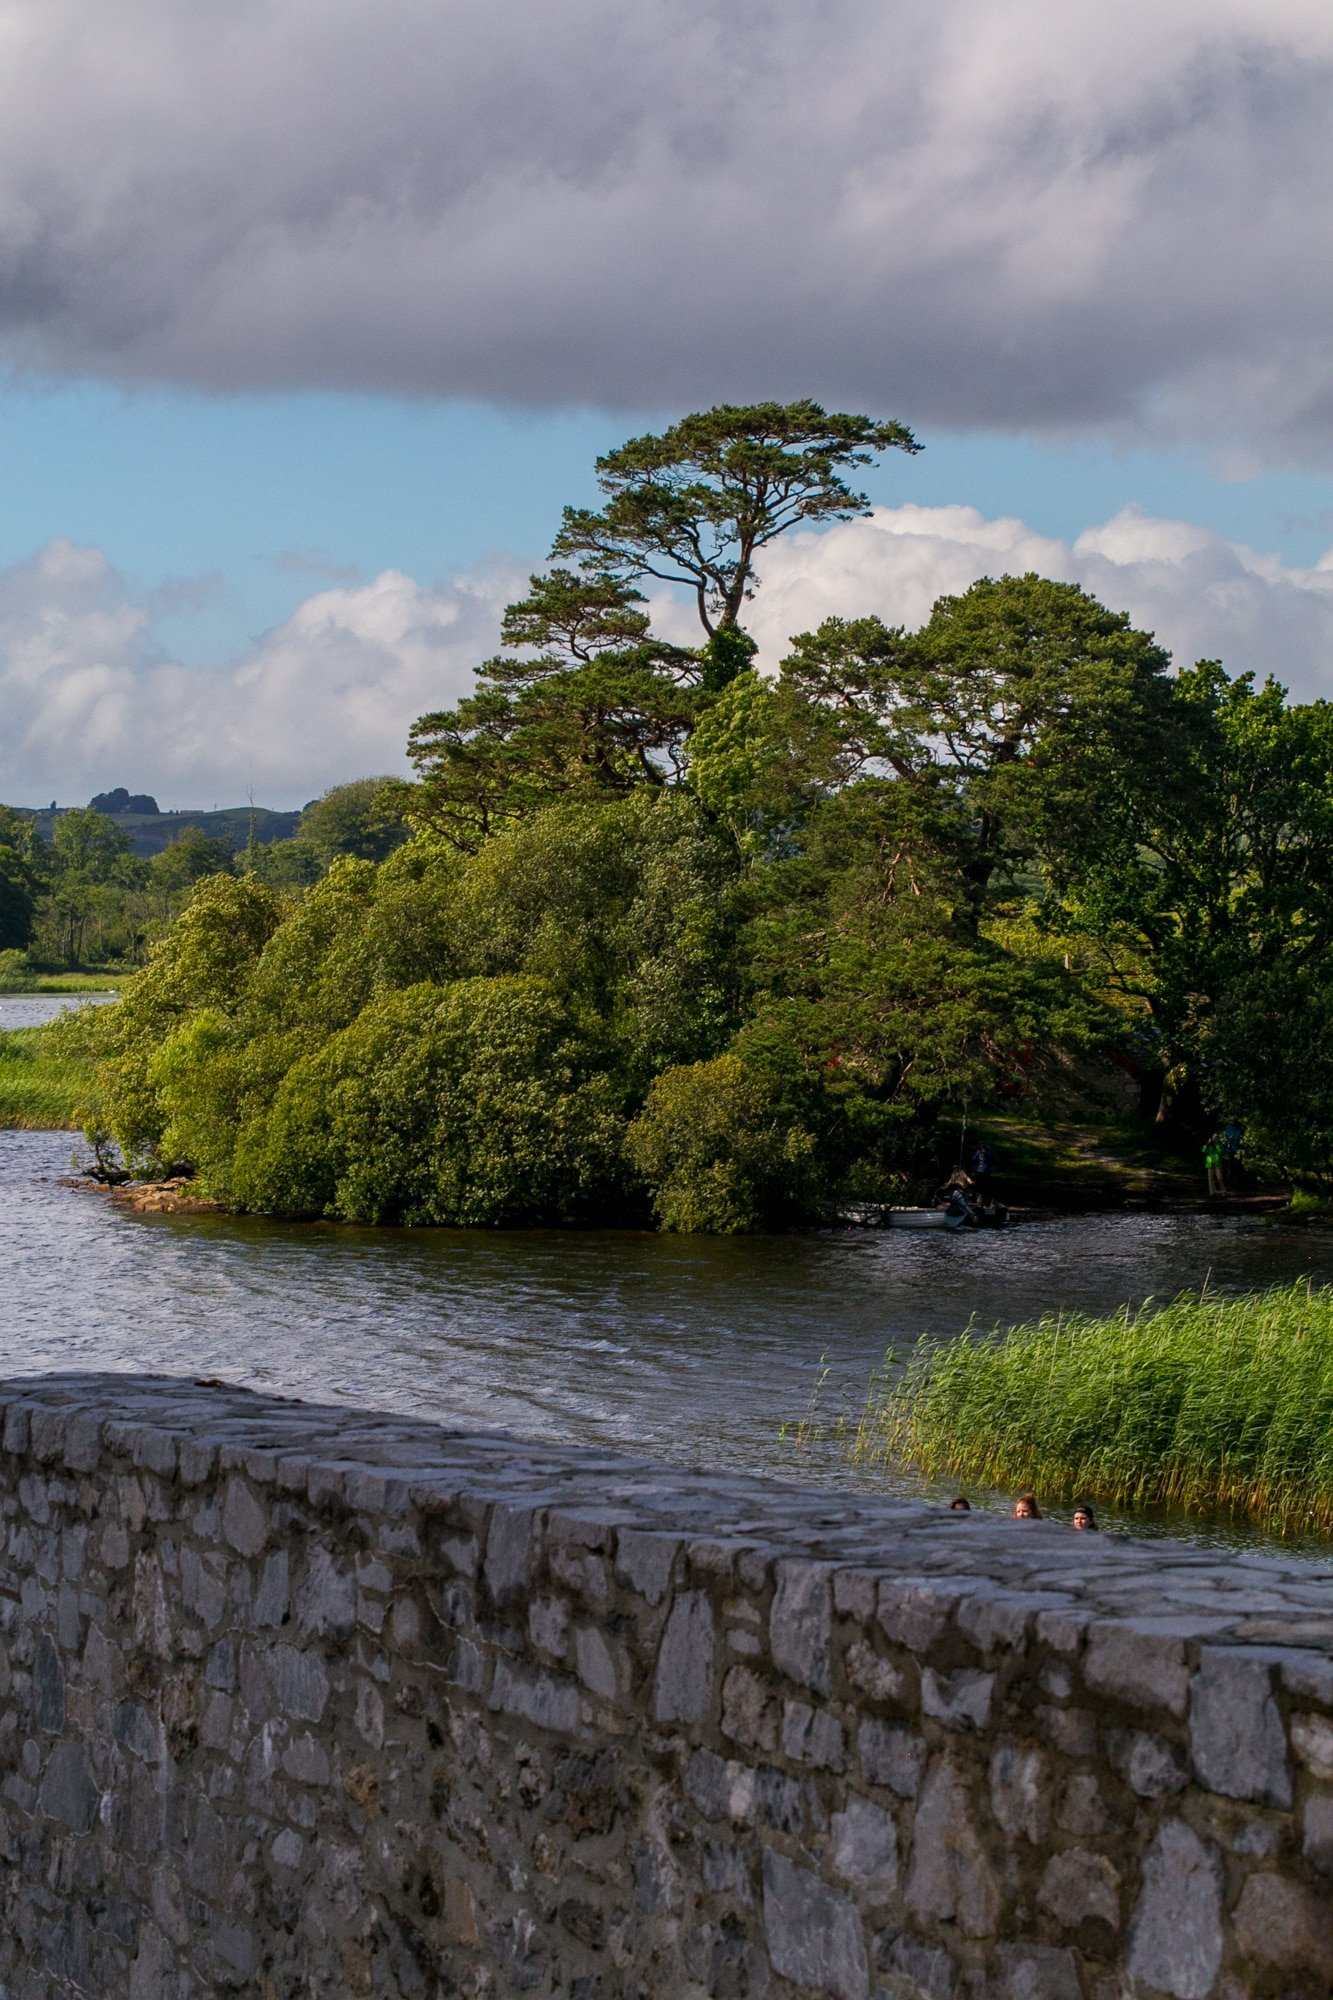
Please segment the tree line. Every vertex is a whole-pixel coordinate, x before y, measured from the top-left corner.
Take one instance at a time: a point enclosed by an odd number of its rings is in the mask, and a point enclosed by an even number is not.
[[[1132,1073],[1149,1111],[1189,1132],[1225,1115],[1247,1122],[1253,1145],[1294,1173],[1332,1176],[1333,711],[1204,661],[1177,672],[1155,639],[1075,586],[1031,575],[979,580],[912,632],[849,609],[792,639],[776,674],[759,673],[744,619],[763,552],[781,534],[864,510],[854,475],[879,452],[918,449],[910,430],[806,403],[712,409],[600,459],[601,508],[566,510],[548,566],[504,615],[501,653],[480,665],[473,694],[412,727],[413,780],[379,787],[376,808],[412,836],[386,856],[343,854],[313,882],[281,882],[257,868],[202,879],[115,1010],[63,1032],[100,1038],[101,1124],[137,1164],[189,1166],[223,1201],[264,1212],[413,1224],[654,1218],[669,1229],[744,1230],[809,1220],[849,1200],[901,1199],[938,1172],[938,1130],[961,1107],[1087,1105],[1099,1075]],[[663,585],[687,594],[699,623],[694,646],[654,631],[647,594]]]
[[[59,812],[49,839],[40,835],[32,814],[0,804],[0,969],[11,983],[40,970],[134,970],[187,904],[197,883],[209,876],[251,874],[284,890],[299,891],[317,881],[336,857],[345,854],[381,859],[405,838],[405,829],[380,806],[385,780],[370,777],[335,787],[303,810],[295,837],[261,845],[254,837],[242,848],[188,825],[160,852],[147,858],[134,854],[119,813],[102,810],[98,805]]]

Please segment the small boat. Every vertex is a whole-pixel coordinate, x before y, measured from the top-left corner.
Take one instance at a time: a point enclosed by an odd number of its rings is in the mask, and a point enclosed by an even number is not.
[[[957,1229],[965,1226],[966,1217],[945,1208],[904,1207],[887,1208],[883,1215],[883,1226],[894,1228],[933,1229]]]

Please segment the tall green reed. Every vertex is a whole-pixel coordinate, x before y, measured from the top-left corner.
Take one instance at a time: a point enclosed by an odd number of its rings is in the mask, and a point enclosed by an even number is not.
[[[36,1027],[0,1033],[0,1128],[49,1129],[75,1129],[83,1123],[82,1107],[87,1103],[91,1086],[92,1062],[43,1047],[44,1028]]]
[[[950,1341],[922,1340],[896,1379],[873,1387],[849,1449],[857,1461],[906,1460],[933,1476],[969,1479],[997,1487],[1035,1486],[1054,1500],[1083,1494],[1114,1504],[1167,1506],[1242,1517],[1279,1532],[1333,1531],[1333,1289],[1302,1283],[1239,1297],[1199,1294],[1123,1310],[1105,1319],[1065,1313],[1023,1327]]]

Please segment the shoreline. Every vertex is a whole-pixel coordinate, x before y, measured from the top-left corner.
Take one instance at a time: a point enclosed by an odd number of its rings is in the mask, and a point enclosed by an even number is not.
[[[1257,1191],[1229,1197],[1190,1197],[1166,1195],[1156,1199],[1130,1199],[1117,1203],[1074,1202],[1064,1206],[1051,1204],[1010,1206],[1010,1228],[1076,1219],[1160,1214],[1213,1216],[1220,1219],[1251,1216],[1272,1217],[1283,1215],[1291,1197],[1281,1191]],[[143,1214],[203,1214],[223,1216],[238,1213],[215,1199],[188,1192],[192,1183],[182,1175],[159,1181],[104,1182],[91,1175],[72,1174],[61,1178],[60,1184],[73,1190],[106,1194],[127,1210]],[[881,1225],[848,1222],[812,1226],[808,1229],[769,1233],[818,1235],[827,1233],[880,1235],[892,1233]],[[1333,1218],[1295,1215],[1289,1218],[1292,1223],[1319,1223]],[[327,1218],[265,1218],[271,1220],[315,1222],[327,1228]],[[9,1129],[74,1129],[50,1127]],[[615,1224],[593,1225],[614,1228]]]

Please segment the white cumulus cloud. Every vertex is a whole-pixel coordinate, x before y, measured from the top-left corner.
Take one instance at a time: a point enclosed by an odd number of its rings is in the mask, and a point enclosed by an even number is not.
[[[29,562],[0,574],[0,797],[15,804],[76,803],[117,783],[158,794],[163,804],[237,804],[252,786],[258,803],[292,806],[351,776],[405,769],[406,730],[418,713],[456,700],[496,641],[500,610],[522,581],[522,570],[498,564],[434,586],[390,570],[359,586],[330,588],[310,597],[238,662],[191,668],[172,660],[154,636],[151,604],[137,598],[100,551],[55,541]]]
[[[826,531],[793,534],[770,551],[747,621],[767,666],[775,665],[789,636],[828,617],[876,613],[890,623],[914,627],[924,622],[936,597],[965,590],[977,577],[1034,572],[1076,583],[1159,638],[1180,664],[1219,657],[1231,673],[1275,674],[1299,699],[1333,698],[1333,552],[1312,569],[1291,566],[1188,522],[1156,519],[1130,508],[1068,542],[1038,534],[1017,518],[989,519],[970,506],[884,508]]]
[[[188,667],[171,658],[153,632],[160,597],[137,595],[99,550],[56,541],[0,578],[0,799],[21,804],[76,803],[115,784],[156,793],[164,804],[237,804],[252,786],[260,804],[297,805],[333,783],[372,772],[404,770],[407,730],[420,712],[451,704],[470,688],[476,667],[497,648],[502,605],[523,589],[527,567],[515,557],[430,585],[392,569],[364,583],[321,589],[237,661]],[[1180,662],[1219,656],[1230,671],[1274,672],[1302,699],[1333,695],[1333,553],[1313,569],[1295,568],[1186,522],[1156,520],[1130,509],[1066,542],[1041,535],[1016,518],[989,519],[973,508],[907,506],[787,538],[770,550],[746,621],[760,643],[762,665],[776,668],[791,636],[830,615],[876,614],[910,628],[924,622],[936,597],[964,590],[979,576],[1037,572],[1081,585],[1158,636]],[[663,596],[652,604],[659,626],[688,644],[699,639],[689,606]]]

